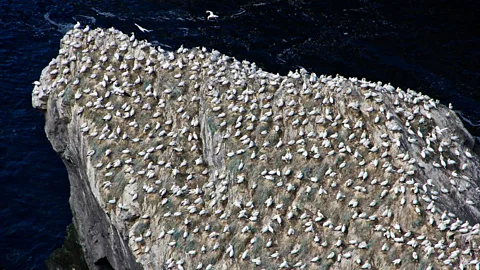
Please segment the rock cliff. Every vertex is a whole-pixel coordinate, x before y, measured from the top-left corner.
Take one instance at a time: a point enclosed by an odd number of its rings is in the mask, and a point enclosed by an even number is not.
[[[32,101],[34,107],[43,111],[46,119],[45,131],[53,147],[61,156],[68,170],[71,187],[70,203],[88,266],[92,269],[111,267],[115,269],[255,269],[299,268],[316,269],[449,269],[453,267],[478,267],[480,222],[479,156],[473,151],[474,141],[453,111],[425,95],[385,84],[338,76],[321,76],[301,70],[282,76],[263,71],[254,64],[201,48],[180,48],[175,52],[168,52],[114,29],[92,29],[74,28],[62,38],[58,55],[43,71],[33,90]]]

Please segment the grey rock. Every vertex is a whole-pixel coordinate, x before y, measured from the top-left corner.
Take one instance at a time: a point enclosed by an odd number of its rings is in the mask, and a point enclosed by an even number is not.
[[[210,268],[223,269],[295,267],[345,269],[377,269],[450,268],[477,264],[480,214],[478,210],[480,169],[473,139],[454,112],[426,95],[384,84],[349,78],[310,74],[303,69],[284,76],[263,71],[254,64],[200,48],[180,48],[175,52],[166,52],[113,29],[82,30],[77,28],[68,32],[62,40],[59,55],[44,69],[32,95],[33,106],[45,113],[47,137],[66,165],[71,185],[70,203],[88,266],[99,270],[98,262],[110,264],[114,269]]]

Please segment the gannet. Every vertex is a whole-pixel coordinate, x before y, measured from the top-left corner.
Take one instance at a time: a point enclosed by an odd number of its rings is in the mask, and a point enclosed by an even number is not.
[[[214,19],[218,18],[218,15],[216,15],[211,11],[207,10],[206,13],[210,13],[209,14],[207,18],[207,20]]]
[[[142,27],[136,23],[134,23],[136,27],[137,26],[139,29],[139,30],[145,33],[146,32],[150,32],[153,30],[149,30],[147,29]]]

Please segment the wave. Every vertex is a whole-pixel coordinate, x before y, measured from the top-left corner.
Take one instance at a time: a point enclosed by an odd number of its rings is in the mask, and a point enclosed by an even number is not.
[[[464,115],[462,111],[455,110],[454,112],[460,117],[462,121],[466,122],[468,124],[473,127],[480,127],[480,119],[479,121],[475,121],[470,119],[466,116]]]
[[[89,24],[95,24],[96,22],[96,18],[92,16],[81,15],[77,15],[72,18],[76,21],[81,21],[76,18],[78,17],[82,17],[88,20],[89,22]]]
[[[73,28],[74,24],[72,23],[57,23],[54,21],[50,19],[50,15],[48,12],[44,15],[44,19],[51,24],[57,27],[57,31],[63,34],[64,34],[69,31],[69,30]]]
[[[99,9],[91,7],[93,8],[90,8],[98,14],[96,15],[99,15],[110,18],[115,18],[119,19],[123,21],[125,21],[125,18],[123,18],[112,13],[99,10]]]

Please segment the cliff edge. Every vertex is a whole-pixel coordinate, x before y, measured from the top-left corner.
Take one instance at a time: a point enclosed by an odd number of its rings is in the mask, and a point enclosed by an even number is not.
[[[321,76],[301,70],[282,76],[263,71],[254,64],[201,48],[180,48],[175,52],[169,52],[114,29],[91,29],[87,27],[71,29],[61,40],[59,54],[43,71],[33,90],[32,104],[45,113],[47,137],[66,165],[71,186],[70,205],[88,266],[92,269],[263,269],[292,268],[321,269],[450,269],[454,267],[478,267],[480,220],[479,157],[472,150],[475,142],[453,111],[423,94],[357,78]]]

